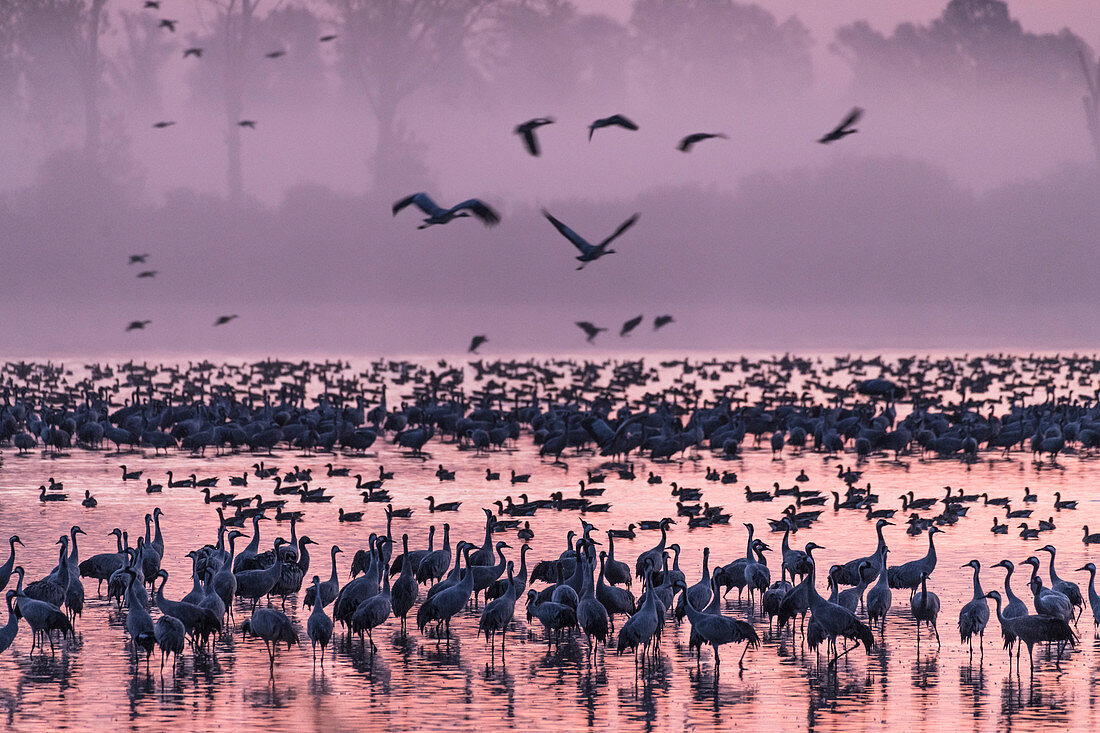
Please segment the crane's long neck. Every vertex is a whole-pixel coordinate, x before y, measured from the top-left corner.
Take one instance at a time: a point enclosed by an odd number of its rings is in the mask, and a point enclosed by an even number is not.
[[[710,578],[709,565],[709,559],[710,551],[709,547],[704,549],[703,555],[702,570],[702,574],[703,578]]]
[[[1002,610],[1002,603],[1000,598],[994,595],[994,598],[998,620],[1003,628],[1008,624],[1009,620],[1004,617]]]
[[[71,534],[71,552],[69,553],[68,562],[73,567],[79,567],[79,557],[77,539],[78,532],[74,531]]]
[[[259,535],[260,514],[253,518],[253,535],[247,548],[247,551],[252,554],[257,554],[260,543],[260,533]]]
[[[980,567],[975,567],[974,570],[973,585],[974,599],[976,600],[984,596],[984,593],[981,586],[979,577],[980,571]]]
[[[334,584],[338,582],[337,568],[336,559],[337,551],[334,547],[331,553],[331,573],[329,582]]]
[[[934,543],[934,538],[935,532],[929,531],[929,549],[926,557],[930,562],[935,563],[937,558]]]
[[[1049,574],[1052,585],[1058,583],[1060,579],[1058,577],[1055,568],[1055,553],[1053,550],[1050,552],[1049,569]]]

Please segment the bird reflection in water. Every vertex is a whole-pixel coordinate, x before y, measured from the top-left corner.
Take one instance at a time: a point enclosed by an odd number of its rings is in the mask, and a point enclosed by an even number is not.
[[[586,716],[586,722],[589,727],[594,727],[596,720],[596,712],[599,708],[599,704],[608,686],[608,679],[605,667],[599,667],[594,670],[589,666],[585,674],[577,676],[578,700],[585,710]]]
[[[272,677],[267,685],[259,687],[246,688],[243,693],[243,698],[246,703],[255,708],[270,709],[284,709],[293,705],[297,697],[297,691],[295,687],[289,686],[284,689],[279,687]]]
[[[501,696],[506,699],[505,714],[508,719],[516,718],[515,693],[515,680],[513,675],[501,667],[493,667],[487,662],[481,676],[486,685],[487,692],[495,696]]]
[[[959,681],[960,689],[963,693],[963,699],[969,701],[971,708],[971,718],[976,721],[985,719],[985,712],[983,704],[986,690],[985,666],[962,665],[959,669]]]
[[[917,658],[912,667],[912,683],[914,687],[923,690],[927,690],[937,688],[939,681],[938,676],[939,670],[938,655],[926,655]]]

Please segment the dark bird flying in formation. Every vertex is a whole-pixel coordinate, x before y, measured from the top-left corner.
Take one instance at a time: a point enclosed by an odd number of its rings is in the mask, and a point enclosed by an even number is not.
[[[141,272],[136,276],[139,278],[152,278],[156,276],[158,272],[157,270],[147,270]]]
[[[540,155],[540,147],[535,133],[537,129],[542,126],[552,124],[555,119],[547,117],[541,117],[530,120],[519,125],[515,128],[514,133],[522,136],[526,147],[528,151],[531,155],[536,157]]]
[[[410,205],[414,205],[427,215],[418,229],[423,229],[432,225],[445,224],[456,218],[474,216],[487,226],[494,226],[500,222],[499,214],[479,199],[469,199],[446,209],[438,205],[425,192],[419,192],[400,200],[393,205],[393,215],[395,216],[403,209]]]
[[[656,317],[655,318],[653,327],[655,331],[670,323],[674,322],[673,316],[669,315],[661,315]]]
[[[203,54],[203,49],[198,47],[192,47],[184,50],[183,56],[184,58],[193,57],[197,58],[201,58]]]
[[[170,32],[175,32],[175,27],[179,20],[161,19],[157,26],[159,28],[166,28]]]
[[[635,131],[639,129],[634,122],[622,115],[617,114],[609,117],[597,119],[589,125],[589,141],[591,141],[594,132],[598,129],[614,126],[618,126],[628,130]]]
[[[468,349],[468,353],[476,353],[478,348],[489,340],[485,335],[475,335],[472,339]]]
[[[689,152],[695,144],[710,139],[728,139],[728,136],[722,133],[696,133],[685,136],[680,141],[676,148],[682,152]]]
[[[149,255],[150,254],[135,254],[129,256],[129,264],[145,263]]]
[[[139,330],[144,329],[147,325],[151,323],[151,320],[141,320],[137,321],[132,321],[125,329],[127,332],[135,330]]]
[[[615,253],[615,250],[608,249],[609,245],[635,223],[640,215],[636,213],[622,224],[608,237],[595,246],[590,243],[566,225],[554,217],[544,209],[543,214],[563,236],[567,238],[581,253],[576,259],[582,263],[577,269],[583,269],[584,265],[608,254]]]
[[[639,315],[631,319],[630,319],[623,324],[620,331],[620,337],[625,337],[637,327],[643,321],[643,315]]]
[[[606,327],[598,327],[587,321],[574,322],[579,327],[587,334],[586,341],[591,343],[601,332],[608,330]]]
[[[842,139],[846,136],[859,131],[851,126],[858,122],[863,113],[863,108],[855,107],[840,124],[820,138],[818,142],[824,144],[828,144]]]
[[[224,315],[219,317],[213,325],[218,326],[224,325],[230,322],[238,317],[235,313],[231,315]]]
[[[253,120],[241,120],[237,124],[241,127],[252,129],[255,130],[257,122]]]

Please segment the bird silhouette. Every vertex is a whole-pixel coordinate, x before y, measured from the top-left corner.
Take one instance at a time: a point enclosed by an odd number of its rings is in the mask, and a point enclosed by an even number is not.
[[[319,41],[323,43],[331,42],[337,38],[337,35],[333,34],[328,34],[330,35],[325,35],[319,38]]]
[[[620,331],[620,337],[625,337],[637,327],[643,321],[643,315],[639,315],[631,319],[630,319],[623,324]]]
[[[139,273],[136,277],[141,278],[152,278],[156,276],[158,272],[157,270],[147,270]]]
[[[846,136],[855,133],[859,131],[851,126],[858,122],[863,113],[863,108],[855,107],[840,124],[833,129],[818,140],[819,143],[828,144],[842,139]]]
[[[224,325],[237,318],[238,317],[235,313],[231,315],[224,315],[219,317],[213,325],[218,326]]]
[[[479,199],[469,199],[453,206],[449,209],[445,209],[437,204],[424,192],[419,192],[400,200],[393,205],[392,212],[395,217],[403,209],[410,205],[416,205],[427,217],[417,229],[423,229],[435,224],[445,224],[456,218],[474,216],[487,226],[494,226],[500,222],[500,215]]]
[[[142,254],[130,255],[128,264],[145,263],[147,258],[150,256],[147,254]]]
[[[554,217],[544,209],[542,213],[564,237],[565,237],[582,253],[575,258],[582,263],[577,269],[583,269],[584,265],[608,254],[615,253],[615,250],[608,249],[609,245],[618,237],[631,227],[637,220],[640,214],[636,213],[622,224],[608,237],[595,246],[588,242],[569,227]]]
[[[186,58],[190,57],[201,58],[203,54],[203,49],[199,47],[191,47],[184,50],[183,57]]]
[[[257,122],[253,120],[249,120],[245,119],[247,120],[242,120],[238,122],[238,126],[247,128],[255,130]]]
[[[591,343],[596,337],[601,332],[608,330],[607,328],[594,326],[591,322],[585,321],[574,322],[579,327],[585,332],[587,336],[586,341]]]
[[[538,127],[554,123],[554,118],[542,117],[530,120],[519,125],[515,128],[514,133],[522,136],[526,147],[529,153],[537,158],[540,154],[540,147],[535,133]]]
[[[151,320],[137,320],[129,323],[125,330],[128,332],[131,331],[144,329],[147,325],[151,323]]]
[[[607,127],[618,126],[628,130],[635,131],[639,129],[634,122],[622,115],[617,114],[609,117],[597,119],[589,125],[589,142],[591,140],[595,130]]]
[[[475,335],[472,339],[468,351],[470,353],[476,353],[477,349],[483,344],[489,340],[485,335]]]
[[[160,121],[153,124],[153,127],[157,129],[162,129],[167,128],[176,124],[175,121]]]
[[[276,59],[281,57],[286,54],[286,50],[278,50],[265,54],[265,57],[269,59]]]
[[[693,133],[682,138],[677,146],[678,150],[686,153],[690,151],[694,145],[705,140],[712,139],[728,139],[728,135],[721,133]]]
[[[161,28],[166,28],[170,32],[175,32],[176,25],[179,21],[177,20],[161,19],[156,27]]]
[[[655,331],[670,323],[674,322],[673,316],[669,315],[661,315],[656,317],[655,316],[653,327]]]

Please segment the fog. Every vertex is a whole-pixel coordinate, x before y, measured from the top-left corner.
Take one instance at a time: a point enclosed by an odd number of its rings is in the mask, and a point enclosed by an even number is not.
[[[109,0],[0,1],[0,93],[5,94],[0,217],[5,237],[0,293],[2,356],[120,355],[460,353],[475,332],[489,335],[483,353],[986,348],[1097,348],[1100,332],[1090,316],[1098,225],[1100,135],[1091,138],[1081,100],[1089,91],[1079,56],[1097,73],[1092,17],[1070,2],[1037,16],[1032,7],[989,0],[915,3],[884,12],[880,3],[840,2],[835,13],[778,0],[749,3],[659,0],[629,2],[341,0],[164,0],[159,11]],[[446,206],[477,195],[501,212],[503,222],[492,229],[469,217],[421,230],[413,207],[391,217],[392,202],[421,189]],[[576,271],[575,251],[539,213],[543,207],[595,242],[636,211],[639,223],[616,242],[616,253]],[[856,105],[867,109],[857,133],[829,146],[814,142]],[[531,157],[511,129],[537,115],[556,119],[538,131],[543,155]],[[587,140],[589,122],[617,112],[637,121],[640,130],[602,129]],[[728,134],[681,154],[676,141],[699,131]],[[612,329],[588,346],[576,322],[584,319]],[[647,321],[628,339],[616,335],[622,322],[641,313]],[[677,321],[654,333],[651,318],[666,312]],[[124,332],[127,322],[149,318],[145,330]],[[211,326],[224,313],[241,316],[227,326]],[[150,254],[145,265],[126,264],[134,253]]]

